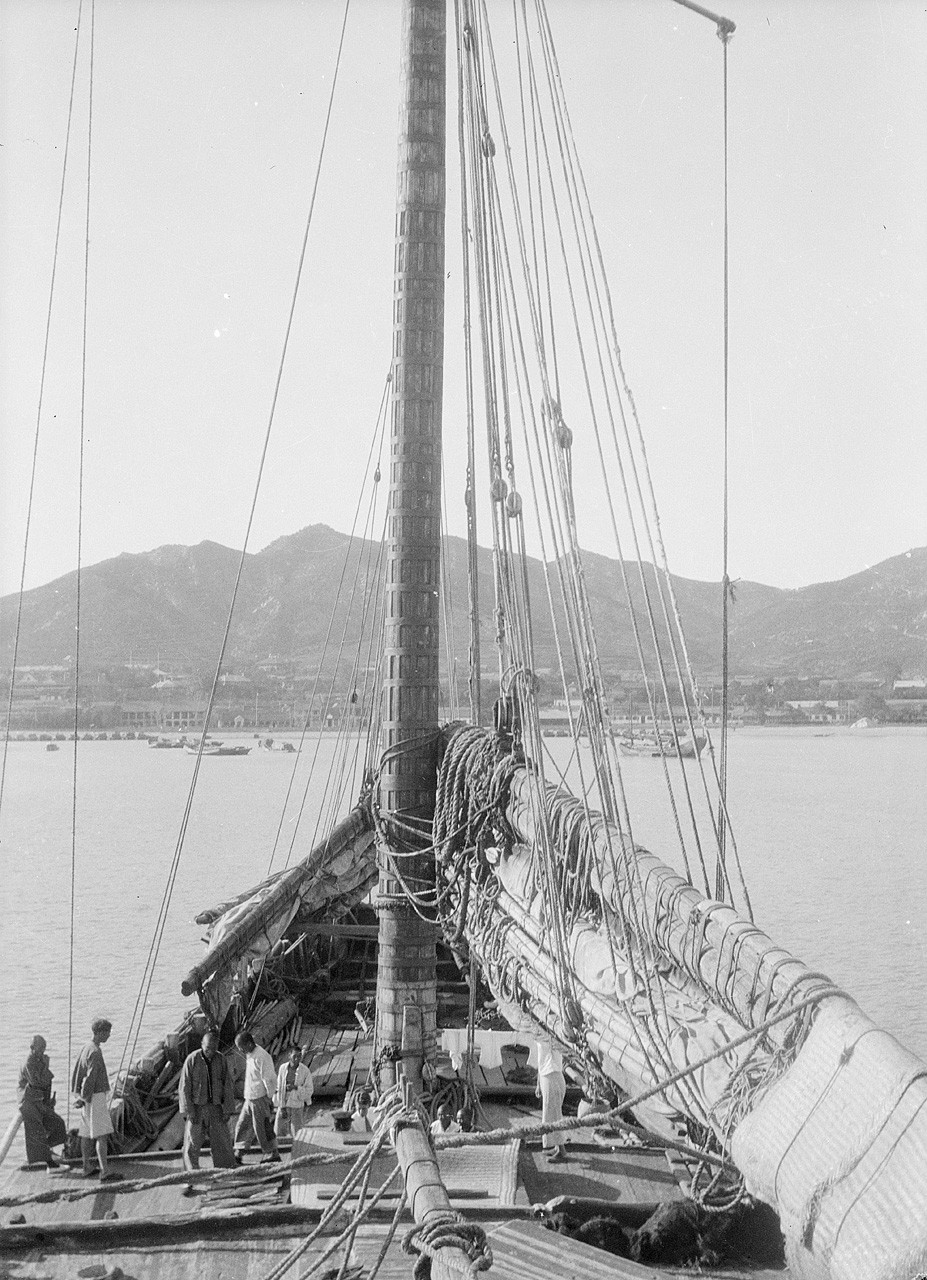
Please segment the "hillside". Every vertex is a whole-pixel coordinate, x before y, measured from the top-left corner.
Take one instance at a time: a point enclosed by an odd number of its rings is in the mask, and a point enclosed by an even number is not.
[[[849,678],[864,671],[887,674],[923,670],[927,662],[927,547],[902,554],[840,581],[789,591],[746,581],[738,583],[731,618],[732,671],[740,675],[788,673]],[[240,554],[212,542],[191,546],[166,546],[144,554],[125,554],[85,569],[82,578],[82,660],[88,668],[124,663],[132,658],[207,667],[216,660]],[[228,663],[247,664],[269,657],[317,659],[334,616],[332,634],[340,639],[353,588],[358,591],[374,561],[375,547],[357,541],[345,561],[349,538],[323,525],[312,525],[247,557],[230,637]],[[19,659],[21,664],[58,663],[74,655],[75,573],[25,593]],[[589,553],[584,562],[603,663],[608,670],[636,667],[635,645],[618,562]],[[674,578],[692,660],[702,674],[719,670],[720,591],[717,584]],[[467,662],[466,546],[454,537],[446,545],[453,645],[458,662]],[[491,552],[480,551],[481,628],[487,664],[493,637]],[[10,666],[17,597],[0,599],[0,661]],[[537,609],[537,667],[555,667],[556,651],[551,622]],[[543,567],[530,559],[527,572],[533,601],[546,600]],[[639,567],[625,564],[635,602],[642,600]],[[645,564],[643,574],[652,587],[655,570]],[[352,645],[351,626],[344,643]]]

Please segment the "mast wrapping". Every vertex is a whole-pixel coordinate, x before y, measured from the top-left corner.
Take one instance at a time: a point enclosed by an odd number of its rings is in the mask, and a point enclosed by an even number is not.
[[[439,614],[441,419],[443,371],[445,166],[445,0],[406,0],[403,16],[402,53],[403,98],[400,107],[394,289],[394,332],[383,706],[383,750],[378,795],[380,834],[378,904],[380,931],[377,999],[378,1053],[386,1060],[407,1049],[406,1073],[414,1082],[420,1075],[421,1061],[434,1056],[436,1013],[435,966],[436,928],[417,914],[409,901],[408,890],[433,898],[434,866],[432,853],[416,854],[415,849],[430,846],[436,782],[439,687]]]

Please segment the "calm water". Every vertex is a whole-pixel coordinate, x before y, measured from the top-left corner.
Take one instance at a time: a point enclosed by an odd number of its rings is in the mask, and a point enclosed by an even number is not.
[[[868,1013],[927,1059],[927,948],[924,931],[927,914],[927,732],[896,730],[829,733],[741,730],[730,737],[730,807],[757,920],[780,943],[848,989]],[[79,744],[74,969],[74,1053],[83,1044],[90,1018],[105,1014],[116,1024],[107,1058],[117,1064],[149,950],[195,760],[179,751],[151,751],[142,742]],[[10,752],[0,833],[4,870],[0,892],[0,1012],[8,1046],[0,1089],[0,1131],[13,1111],[17,1068],[33,1033],[45,1034],[62,1096],[66,1093],[72,747],[48,754],[41,743],[13,743]],[[179,991],[181,978],[203,952],[194,914],[257,883],[265,876],[293,764],[293,756],[255,751],[245,758],[204,759],[139,1046],[147,1048],[175,1026],[186,1004]],[[624,760],[624,776],[638,840],[674,863],[675,835],[663,796],[660,761]],[[307,853],[334,745],[324,741],[293,857]],[[275,867],[282,866],[294,829],[293,810],[284,825]],[[565,766],[570,749],[557,739],[550,746]],[[302,771],[293,792],[301,797],[305,783]]]

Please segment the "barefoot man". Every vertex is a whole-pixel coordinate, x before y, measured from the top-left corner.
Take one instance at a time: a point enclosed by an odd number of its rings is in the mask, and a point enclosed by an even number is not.
[[[92,1040],[81,1053],[74,1067],[71,1080],[71,1089],[75,1099],[75,1105],[80,1111],[80,1135],[84,1178],[89,1178],[99,1172],[101,1182],[118,1180],[122,1176],[108,1169],[108,1136],[113,1130],[108,1104],[109,1079],[101,1047],[110,1037],[112,1025],[108,1019],[97,1019],[91,1024]],[[95,1146],[99,1166],[94,1166],[92,1160]]]

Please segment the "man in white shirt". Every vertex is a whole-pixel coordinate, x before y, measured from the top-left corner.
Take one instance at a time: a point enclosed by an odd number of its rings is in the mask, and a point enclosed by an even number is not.
[[[565,1096],[566,1087],[561,1053],[548,1042],[538,1041],[538,1078],[537,1095],[542,1099],[542,1122],[547,1125],[563,1119],[562,1107]],[[563,1161],[567,1158],[563,1150],[566,1135],[562,1132],[543,1134],[542,1143],[549,1162]]]
[[[362,1091],[357,1096],[357,1109],[353,1114],[351,1120],[351,1131],[355,1133],[371,1133],[375,1130],[369,1114],[371,1103],[371,1095],[367,1091]]]
[[[438,1108],[437,1117],[430,1126],[430,1132],[434,1136],[457,1134],[461,1132],[460,1126],[455,1119],[452,1107],[447,1104],[443,1104]]]
[[[263,1154],[261,1163],[280,1162],[280,1157],[273,1129],[273,1099],[277,1084],[277,1074],[270,1054],[256,1043],[250,1032],[242,1031],[236,1037],[236,1045],[246,1058],[243,1105],[236,1125],[234,1138],[237,1162],[241,1163],[242,1154],[248,1149],[248,1130],[253,1129]]]
[[[277,1075],[274,1102],[276,1108],[275,1133],[278,1138],[285,1137],[289,1134],[295,1137],[305,1122],[306,1111],[312,1102],[314,1087],[313,1079],[308,1068],[301,1060],[301,1050],[299,1046],[292,1046],[288,1061],[281,1065]]]

